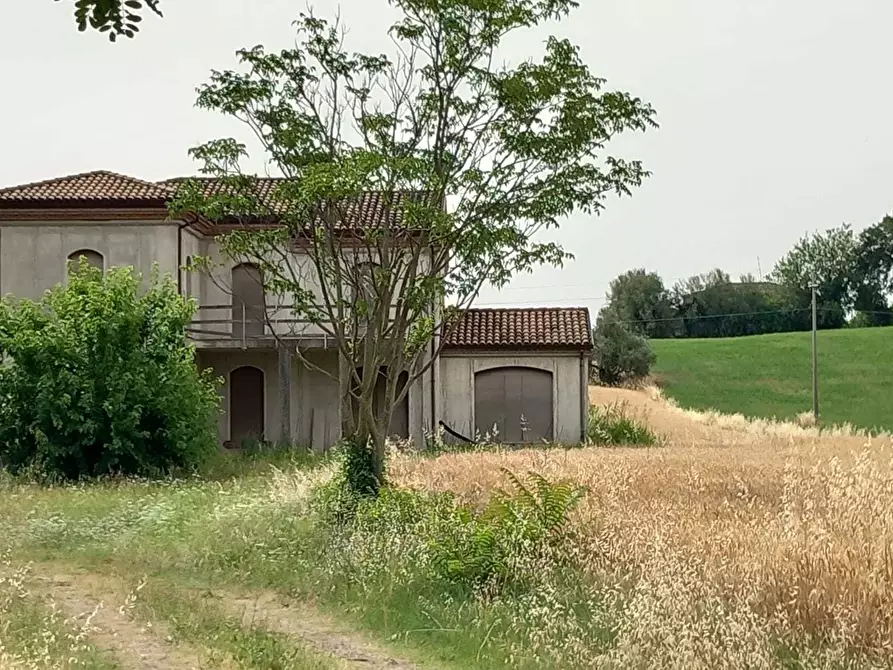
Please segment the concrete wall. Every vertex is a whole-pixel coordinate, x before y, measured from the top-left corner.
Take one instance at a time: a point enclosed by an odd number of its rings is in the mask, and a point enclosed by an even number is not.
[[[551,371],[553,377],[553,425],[555,429],[554,441],[564,444],[579,444],[584,423],[583,415],[584,405],[588,413],[588,382],[581,384],[581,355],[576,352],[446,352],[441,356],[440,369],[442,401],[441,418],[445,424],[462,435],[472,438],[475,432],[474,409],[474,377],[477,372],[498,367],[527,367]],[[585,357],[582,364],[587,365]]]
[[[292,363],[291,396],[290,403],[292,441],[319,450],[328,448],[338,441],[341,432],[340,399],[337,381],[322,371],[306,367],[295,354]],[[280,414],[278,352],[273,350],[222,351],[216,350],[199,350],[197,354],[199,365],[204,368],[210,368],[225,381],[220,389],[221,397],[221,412],[218,428],[220,442],[224,443],[230,440],[229,405],[229,376],[234,369],[247,365],[259,368],[264,372],[265,386],[265,435],[268,440],[280,440]],[[430,386],[425,387],[421,381],[416,381],[409,390],[409,425],[411,438],[419,446],[424,445],[424,436],[430,432]],[[337,352],[320,350],[302,353],[312,364],[337,376]]]
[[[207,242],[198,234],[185,227],[181,232],[182,256],[180,266],[186,266],[189,259],[204,255]],[[202,289],[203,279],[201,273],[187,272],[181,269],[181,285],[184,295],[195,298],[198,303],[202,303]]]
[[[177,270],[177,224],[171,223],[129,221],[97,222],[84,222],[46,223],[36,222],[18,223],[4,222],[0,228],[0,295],[11,293],[19,297],[37,299],[47,290],[66,279],[66,261],[70,253],[83,249],[91,249],[103,254],[105,267],[132,265],[148,279],[156,260],[162,273],[169,273],[176,278]]]

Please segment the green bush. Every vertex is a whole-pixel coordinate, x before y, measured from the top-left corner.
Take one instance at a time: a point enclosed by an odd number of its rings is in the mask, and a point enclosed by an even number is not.
[[[155,476],[177,468],[193,468],[217,449],[215,423],[219,400],[210,373],[198,373],[194,351],[184,332],[195,306],[181,299],[171,279],[153,276],[146,291],[141,288],[141,278],[128,268],[112,269],[106,274],[83,263],[72,271],[67,285],[50,290],[39,302],[7,299],[0,303],[0,395],[0,461],[14,472],[31,471],[46,477],[70,479],[116,474]]]
[[[424,544],[427,564],[435,580],[468,587],[487,585],[497,588],[521,584],[533,577],[531,573],[538,557],[568,540],[566,526],[569,515],[579,502],[585,490],[564,482],[552,483],[536,473],[531,473],[523,480],[506,470],[512,488],[508,491],[498,490],[483,511],[456,503],[450,494],[426,494],[402,489],[382,488],[377,497],[358,501],[352,530],[376,536],[416,537]]]
[[[657,436],[651,431],[645,423],[635,417],[631,416],[626,405],[622,403],[615,403],[607,406],[594,406],[590,408],[588,431],[589,440],[592,444],[608,446],[626,445],[651,446],[658,442]]]
[[[592,365],[598,379],[601,383],[613,386],[642,379],[648,375],[655,358],[649,342],[644,336],[632,332],[627,325],[617,320],[609,310],[602,310],[593,333]]]

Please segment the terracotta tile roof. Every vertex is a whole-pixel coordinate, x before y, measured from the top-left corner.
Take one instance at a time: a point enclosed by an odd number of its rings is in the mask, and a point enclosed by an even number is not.
[[[453,327],[448,330],[444,344],[448,348],[477,348],[520,349],[543,348],[588,349],[592,346],[589,312],[587,308],[564,308],[544,307],[520,309],[470,309],[461,313]]]
[[[343,218],[348,227],[356,227],[361,221],[364,225],[371,226],[384,224],[388,216],[392,225],[399,225],[403,217],[403,205],[408,201],[424,202],[426,198],[430,198],[429,203],[434,204],[433,196],[421,191],[408,191],[395,194],[395,202],[388,203],[384,191],[368,191],[358,196],[347,200],[338,207],[337,214]],[[268,207],[274,215],[278,212],[274,197],[275,190],[285,179],[278,177],[259,177],[254,181],[258,201],[264,207]],[[226,184],[219,179],[204,177],[179,177],[167,180],[163,184],[174,187],[189,180],[196,181],[201,185],[205,198],[225,193]]]
[[[70,207],[85,206],[92,207],[122,205],[166,208],[168,201],[174,196],[179,185],[188,180],[194,180],[200,183],[206,196],[217,195],[225,189],[225,183],[215,178],[199,177],[181,177],[154,183],[107,171],[101,170],[0,189],[0,207],[22,208],[61,205]],[[346,228],[353,228],[361,225],[372,226],[384,224],[388,219],[391,225],[399,225],[402,221],[406,199],[421,201],[431,196],[423,192],[408,191],[398,194],[397,202],[388,204],[384,192],[370,191],[346,201],[339,208],[338,215],[343,217]],[[263,177],[256,180],[259,200],[273,211],[275,220],[276,207],[273,195],[277,186],[283,182],[283,178]],[[244,223],[276,223],[267,218],[240,222]]]
[[[33,204],[39,203],[46,204],[55,202],[74,203],[79,202],[90,203],[115,201],[138,202],[144,204],[154,203],[162,205],[172,194],[172,189],[168,185],[154,183],[107,171],[100,170],[0,189],[0,203]]]

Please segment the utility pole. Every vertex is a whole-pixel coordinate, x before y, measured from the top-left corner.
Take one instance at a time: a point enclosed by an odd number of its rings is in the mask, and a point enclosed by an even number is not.
[[[812,368],[813,390],[813,410],[814,418],[817,425],[819,420],[819,404],[818,381],[817,342],[817,283],[813,280],[810,284],[812,299]]]

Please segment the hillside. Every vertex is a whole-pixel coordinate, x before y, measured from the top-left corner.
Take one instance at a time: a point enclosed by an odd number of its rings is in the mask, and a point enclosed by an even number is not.
[[[658,360],[653,369],[655,376],[668,395],[684,406],[699,409],[713,408],[726,413],[741,413],[748,416],[791,418],[802,412],[812,410],[811,333],[805,332],[722,339],[656,340],[652,342]],[[893,429],[893,329],[889,328],[820,331],[818,337],[821,418],[826,423],[851,423],[859,427]]]

